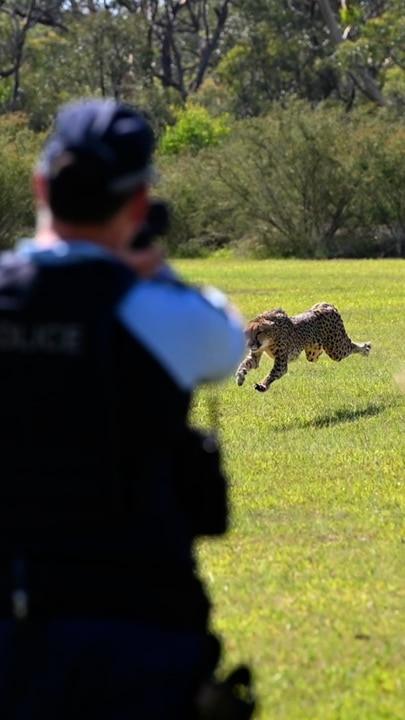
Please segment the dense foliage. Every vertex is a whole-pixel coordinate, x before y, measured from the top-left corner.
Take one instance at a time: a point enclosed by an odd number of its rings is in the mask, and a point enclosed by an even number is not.
[[[405,88],[405,17],[402,0],[216,0],[43,0],[4,0],[0,5],[0,116],[5,129],[0,144],[1,162],[0,241],[4,247],[33,224],[33,210],[28,187],[29,171],[43,135],[49,131],[57,107],[69,98],[83,95],[112,96],[139,106],[151,120],[157,135],[157,157],[165,180],[163,188],[173,202],[175,214],[168,246],[174,254],[195,255],[226,247],[241,253],[290,256],[404,255],[405,213],[403,156]]]

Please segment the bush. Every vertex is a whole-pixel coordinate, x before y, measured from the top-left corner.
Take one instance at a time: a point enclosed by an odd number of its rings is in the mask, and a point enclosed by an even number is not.
[[[212,117],[204,107],[194,104],[189,104],[184,109],[176,110],[175,115],[176,123],[172,126],[168,126],[163,134],[160,143],[160,150],[163,155],[177,155],[185,151],[195,154],[204,148],[216,146],[230,131],[227,122],[226,116]]]
[[[172,225],[166,241],[169,255],[187,257],[199,257],[223,250],[256,257],[292,256],[312,258],[349,257],[405,256],[405,125],[384,109],[346,114],[336,108],[320,107],[313,111],[307,104],[294,102],[285,108],[276,105],[268,117],[241,121],[217,143],[192,152],[186,142],[181,153],[160,154],[158,161],[163,179],[159,192],[171,202],[173,209]],[[0,116],[0,248],[10,247],[20,235],[32,232],[35,220],[31,186],[31,173],[44,137],[31,131],[23,115]]]
[[[233,231],[226,221],[230,214],[222,199],[215,176],[212,154],[202,151],[197,158],[178,158],[174,161],[166,162],[161,164],[162,180],[161,190],[172,206],[172,216],[169,235],[166,240],[168,252],[172,255],[184,257],[202,257],[219,248],[227,245],[232,237]]]
[[[223,161],[220,174],[222,181],[236,196],[245,209],[250,237],[270,255],[312,257],[327,257],[336,250],[336,238],[343,227],[350,228],[355,222],[353,200],[355,195],[356,179],[352,170],[353,156],[349,149],[350,141],[350,129],[347,122],[338,117],[337,111],[328,110],[315,112],[303,103],[294,103],[286,110],[277,107],[267,118],[243,122],[234,136],[234,146]]]
[[[170,253],[191,256],[206,254],[223,247],[232,248],[236,253],[259,257],[290,256],[314,258],[404,255],[405,205],[403,190],[405,183],[405,128],[401,122],[391,117],[384,111],[345,113],[339,108],[320,107],[313,111],[306,103],[294,102],[284,109],[277,105],[267,117],[241,121],[234,126],[231,134],[216,147],[199,151],[198,156],[187,155],[166,158],[163,169],[165,192],[174,205],[174,220],[169,242]]]
[[[35,214],[31,183],[32,173],[43,137],[37,135],[28,129],[28,121],[24,115],[13,114],[11,115],[0,116],[0,249],[9,248],[21,236],[32,231],[35,221]]]
[[[388,117],[372,124],[368,128],[360,127],[355,138],[357,146],[357,161],[362,181],[358,195],[359,213],[364,225],[370,230],[370,241],[369,254],[381,256],[405,256],[405,127],[400,123],[395,123]]]

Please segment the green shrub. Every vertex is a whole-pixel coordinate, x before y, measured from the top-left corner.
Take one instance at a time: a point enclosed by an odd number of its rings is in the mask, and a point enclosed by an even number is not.
[[[232,248],[236,254],[259,257],[300,257],[317,258],[404,255],[405,203],[403,189],[405,185],[405,129],[402,122],[383,110],[368,112],[366,108],[351,114],[325,105],[314,110],[304,103],[292,102],[285,109],[277,105],[268,116],[235,123],[229,136],[216,147],[199,151],[197,157],[190,154],[163,158],[164,191],[174,205],[174,221],[169,240],[170,252],[182,257],[201,256],[223,247]]]
[[[39,150],[43,138],[28,129],[28,121],[24,115],[13,114],[0,116],[0,248],[2,249],[12,246],[18,237],[28,232],[32,232],[35,220],[34,204],[32,196],[31,178],[33,169]]]
[[[234,145],[222,160],[220,175],[223,183],[234,193],[238,204],[243,206],[246,214],[245,233],[248,228],[250,238],[269,255],[312,257],[325,257],[335,252],[339,232],[344,228],[349,228],[354,224],[353,207],[356,179],[352,171],[353,156],[350,150],[350,126],[335,111],[329,110],[313,112],[303,103],[294,103],[286,110],[277,107],[267,118],[243,122],[233,136]]]
[[[217,152],[213,150],[207,151],[202,150],[197,156],[178,156],[174,158],[166,158],[159,163],[162,179],[160,190],[169,201],[172,208],[172,217],[170,231],[166,241],[169,253],[180,257],[204,257],[212,252],[230,244],[235,235],[233,224],[234,201],[218,179]]]
[[[405,198],[403,189],[405,185],[405,127],[400,122],[396,122],[383,111],[379,116],[366,123],[359,123],[353,134],[353,153],[355,157],[355,173],[358,180],[355,201],[357,221],[351,249],[346,249],[345,256],[405,256]]]
[[[226,116],[212,117],[204,107],[194,104],[188,104],[184,109],[176,110],[174,114],[176,120],[174,126],[168,126],[163,134],[160,143],[160,150],[163,155],[177,155],[185,151],[195,154],[204,148],[216,146],[225,137],[229,134],[230,130],[228,126]]]

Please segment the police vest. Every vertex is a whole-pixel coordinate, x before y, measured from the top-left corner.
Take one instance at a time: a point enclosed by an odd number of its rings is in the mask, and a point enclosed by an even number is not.
[[[117,303],[136,280],[133,273],[118,262],[101,258],[44,265],[4,252],[0,259],[0,532],[59,531],[70,529],[105,527],[119,523],[125,508],[122,487],[116,479],[114,428],[110,427],[110,395],[113,387],[109,370],[111,330]]]

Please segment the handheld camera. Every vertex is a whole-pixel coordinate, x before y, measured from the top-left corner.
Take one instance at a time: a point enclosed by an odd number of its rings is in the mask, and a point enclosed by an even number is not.
[[[150,201],[147,218],[144,225],[134,238],[132,244],[132,248],[137,249],[146,249],[157,236],[163,236],[167,234],[169,227],[170,219],[169,206],[165,201],[158,199]]]

